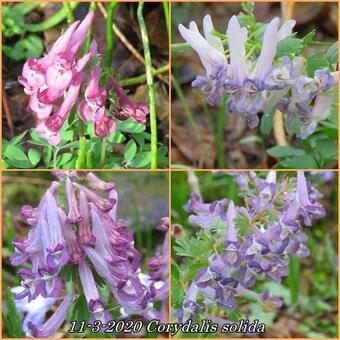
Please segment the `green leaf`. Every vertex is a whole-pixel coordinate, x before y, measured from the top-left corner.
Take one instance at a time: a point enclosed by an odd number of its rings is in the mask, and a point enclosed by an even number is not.
[[[182,238],[175,241],[177,245],[173,247],[176,252],[177,256],[192,257],[205,257],[209,255],[213,252],[213,245],[212,241],[206,234],[202,233],[197,233],[193,238],[186,237]]]
[[[29,13],[35,9],[36,8],[40,6],[40,3],[38,2],[28,2],[24,3],[19,3],[12,7],[11,9],[14,9],[19,12],[23,15],[25,15]]]
[[[322,53],[318,52],[307,57],[306,62],[306,67],[307,73],[309,77],[314,77],[314,74],[316,70],[326,68],[328,69],[329,65],[328,61],[322,55]]]
[[[48,147],[44,149],[43,153],[43,157],[44,163],[46,167],[50,167],[51,166],[51,162],[53,154],[53,151],[51,147]]]
[[[57,162],[57,166],[61,167],[63,165],[69,162],[72,158],[74,154],[68,153],[63,153],[62,155],[58,157]]]
[[[306,47],[312,43],[313,41],[314,35],[315,37],[316,32],[317,31],[313,30],[312,31],[302,38],[303,47],[305,48]]]
[[[124,158],[127,164],[130,164],[133,159],[135,156],[137,152],[137,146],[134,140],[130,140],[126,145],[124,149]]]
[[[139,133],[144,131],[145,129],[145,125],[143,124],[136,123],[135,121],[130,118],[124,121],[118,121],[117,119],[117,127],[119,131],[127,132],[132,133]]]
[[[261,118],[260,127],[260,131],[262,135],[267,135],[271,132],[273,125],[273,120],[275,112],[275,108],[272,109],[264,113]]]
[[[2,27],[3,35],[6,37],[11,37],[15,35],[19,35],[23,33],[24,29],[24,15],[19,11],[12,7],[11,8],[7,6],[2,6]]]
[[[171,301],[174,308],[180,308],[183,302],[184,297],[184,293],[183,288],[180,282],[181,275],[181,271],[178,265],[172,260],[171,263],[171,281],[172,299]]]
[[[235,221],[235,224],[239,231],[241,236],[248,235],[250,232],[251,234],[251,226],[250,222],[249,217],[241,213],[238,213],[236,217],[234,221]]]
[[[123,143],[126,139],[126,138],[123,134],[119,132],[114,132],[116,133],[112,133],[108,135],[108,140],[110,143],[119,144]]]
[[[291,301],[295,304],[298,300],[299,292],[300,272],[300,260],[297,258],[292,258],[290,259],[289,268],[289,274],[287,278],[288,285],[290,290]]]
[[[134,159],[131,164],[133,166],[137,168],[143,168],[149,165],[151,161],[151,153],[148,151],[144,152],[142,152],[136,155]]]
[[[252,322],[257,319],[261,323],[268,325],[272,324],[276,314],[275,312],[268,312],[264,311],[264,308],[258,303],[251,303],[249,307],[250,307],[251,313],[249,316],[249,318],[251,321]]]
[[[74,132],[71,130],[61,130],[61,137],[62,141],[67,141],[65,142],[71,141],[73,140]]]
[[[59,276],[65,281],[70,281],[77,282],[75,281],[79,280],[79,274],[77,265],[75,265],[71,264],[71,265],[64,266],[61,270]]]
[[[38,164],[41,158],[41,153],[37,150],[33,148],[30,148],[28,153],[28,157],[32,165],[35,166]]]
[[[4,157],[8,158],[9,160],[22,161],[28,161],[28,159],[26,155],[21,148],[18,147],[10,144],[8,145],[7,145],[4,151]]]
[[[253,143],[263,144],[263,141],[261,137],[256,135],[250,135],[240,139],[239,142],[240,145],[244,145],[248,144]]]
[[[93,169],[94,167],[94,162],[93,158],[94,154],[92,150],[88,150],[86,156],[86,168],[89,169]]]
[[[66,6],[62,6],[62,8],[56,13],[48,18],[44,21],[36,24],[29,24],[25,25],[25,29],[31,32],[38,32],[46,30],[55,26],[62,22],[67,16],[67,8],[64,7]],[[70,2],[70,6],[72,10],[76,8],[78,6],[78,2],[72,2],[74,1]]]
[[[58,148],[60,150],[66,149],[69,148],[71,149],[74,148],[76,149],[79,148],[79,139],[78,141],[74,141],[66,144]]]
[[[36,130],[33,127],[30,131],[30,135],[33,141],[29,141],[29,143],[37,145],[45,146],[49,146],[48,142],[43,138],[37,134]]]
[[[290,36],[288,36],[278,42],[276,52],[276,58],[277,58],[288,55],[295,55],[299,53],[303,46],[303,41],[300,39]]]
[[[82,293],[76,300],[73,306],[70,318],[70,320],[88,320],[88,319],[90,315],[89,311],[88,311],[86,299],[84,294]]]
[[[334,64],[338,62],[338,42],[336,42],[328,49],[326,57],[330,64]]]
[[[337,160],[338,156],[338,145],[337,141],[332,140],[328,139],[319,139],[316,144],[316,148],[322,159],[328,159]]]
[[[12,47],[3,45],[4,54],[8,57],[14,60],[25,60],[29,58],[37,58],[41,56],[43,52],[44,48],[43,42],[39,36],[33,34],[29,34],[26,38],[20,40]]]
[[[262,43],[263,39],[263,36],[267,26],[266,24],[258,23],[255,24],[256,30],[254,33],[254,39],[258,42]]]
[[[286,127],[287,132],[290,134],[297,134],[299,133],[301,129],[301,125],[300,118],[299,116],[294,116],[296,117],[293,117],[289,125],[287,126]]]
[[[246,2],[241,4],[242,10],[248,14],[252,15],[254,11],[254,8],[255,6],[253,2]]]
[[[26,134],[27,134],[28,130],[25,131],[19,135],[14,137],[9,143],[13,145],[17,145],[18,144],[22,141]]]
[[[305,155],[303,156],[294,157],[291,159],[286,159],[281,161],[281,163],[285,168],[294,169],[314,169],[318,168],[318,165],[314,158],[310,155]]]
[[[267,150],[267,153],[271,156],[277,158],[295,156],[301,156],[305,155],[305,151],[301,149],[297,149],[290,146],[276,146]]]

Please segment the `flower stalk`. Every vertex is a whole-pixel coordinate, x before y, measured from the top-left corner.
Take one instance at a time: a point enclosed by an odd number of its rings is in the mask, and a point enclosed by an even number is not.
[[[108,6],[106,20],[106,46],[105,57],[104,66],[109,74],[110,70],[111,72],[112,57],[114,42],[113,27],[112,29],[114,16],[118,3],[116,2],[111,2]]]
[[[139,1],[137,12],[137,16],[140,28],[143,45],[145,63],[147,83],[148,88],[149,104],[150,119],[151,139],[151,169],[157,169],[157,122],[156,110],[155,91],[152,72],[152,63],[148,36],[146,27],[145,22],[143,16],[143,9],[144,3]]]

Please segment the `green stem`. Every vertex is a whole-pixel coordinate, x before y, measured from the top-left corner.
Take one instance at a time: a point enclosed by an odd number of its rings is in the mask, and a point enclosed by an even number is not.
[[[104,137],[102,141],[101,151],[100,162],[100,168],[103,168],[104,166],[106,155],[106,149],[107,141],[107,137]]]
[[[138,76],[120,80],[119,82],[122,87],[127,86],[145,83],[147,81],[147,77],[146,74],[145,74]],[[154,76],[167,72],[169,69],[169,64],[167,64],[165,65],[152,71],[152,75]]]
[[[84,135],[84,125],[83,121],[79,118],[78,122],[79,126],[79,151],[78,156],[76,162],[76,166],[75,164],[76,169],[81,169],[84,167],[86,154],[86,139]]]
[[[153,81],[152,68],[152,64],[148,37],[145,22],[143,16],[143,7],[144,3],[140,2],[138,6],[137,12],[137,16],[140,28],[143,45],[147,81],[149,101],[150,120],[151,140],[151,169],[157,169],[157,125],[156,112],[155,93]]]
[[[225,109],[225,105],[221,105],[221,106],[218,111],[217,121],[215,135],[215,139],[217,158],[218,168],[220,168],[221,169],[225,167],[224,148],[223,139],[223,135],[225,124],[225,120],[226,114]]]
[[[82,169],[87,166],[86,161],[87,155],[86,150],[86,146],[85,127],[83,122],[81,118],[78,119],[79,129],[79,151],[75,166],[77,170],[78,169]],[[89,51],[92,38],[92,26],[90,26],[82,52],[83,56],[85,54]],[[91,2],[89,6],[89,11],[95,11],[96,9],[96,4],[95,2]]]
[[[249,58],[256,49],[257,48],[256,44],[253,46],[252,47],[247,54],[245,58],[246,60],[249,59]]]
[[[68,9],[64,6],[57,13],[44,21],[40,23],[36,24],[31,24],[25,25],[25,30],[29,31],[30,32],[38,32],[46,30],[55,26],[62,22],[67,16]],[[69,3],[70,8],[73,10],[78,6],[78,2],[73,2]]]
[[[35,9],[36,8],[40,6],[40,3],[34,2],[30,3],[19,3],[14,6],[13,7],[14,10],[19,12],[23,15],[25,15],[29,13]]]
[[[57,147],[53,149],[53,169],[56,169],[57,167],[57,156],[59,149],[58,147]]]
[[[169,7],[169,2],[165,1],[164,0],[163,5],[164,13],[166,25],[167,31],[169,35],[170,28],[170,24]]]
[[[106,26],[106,47],[104,63],[104,67],[106,68],[109,73],[110,69],[111,71],[112,57],[114,42],[113,27],[112,29],[113,23],[113,19],[115,12],[117,4],[116,2],[111,2],[108,7],[107,11]]]
[[[85,44],[84,50],[84,54],[88,52],[89,51],[92,38],[92,25],[91,25],[88,31],[88,32]],[[89,6],[89,11],[95,11],[96,9],[96,3],[93,1],[92,1]]]
[[[72,9],[69,2],[64,2],[63,5],[65,9],[66,13],[66,16],[68,24],[70,24],[74,22],[74,17]]]

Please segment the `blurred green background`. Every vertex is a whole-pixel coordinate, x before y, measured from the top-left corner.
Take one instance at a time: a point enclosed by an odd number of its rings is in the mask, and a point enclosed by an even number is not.
[[[257,303],[249,306],[243,306],[242,315],[247,315],[252,320],[257,319],[267,324],[265,337],[300,338],[336,338],[338,333],[338,258],[337,254],[338,244],[338,203],[337,199],[338,195],[337,173],[333,172],[333,178],[324,182],[318,174],[312,173],[306,173],[306,177],[322,192],[324,196],[321,201],[326,210],[326,217],[315,222],[312,227],[304,229],[308,236],[308,245],[311,252],[310,256],[306,258],[295,258],[290,261],[290,273],[281,284],[265,281],[259,283],[254,290],[261,292],[267,287],[272,294],[282,298],[283,306],[275,312],[265,313]],[[187,220],[189,214],[182,209],[187,202],[192,189],[188,182],[188,176],[186,172],[180,171],[174,171],[171,178],[172,186],[172,201],[171,210],[174,239],[185,235],[192,236],[199,228],[189,224]],[[204,202],[210,202],[224,198],[233,199],[237,205],[243,205],[243,200],[238,195],[238,187],[230,175],[199,171],[194,173],[197,177]],[[171,256],[180,267],[183,259],[176,257],[174,249]],[[296,172],[278,172],[278,176],[296,176]],[[258,176],[266,177],[267,172],[257,172]],[[197,334],[189,335],[185,333],[185,337],[197,337]],[[177,293],[173,291],[172,296]],[[233,337],[241,335],[234,334]],[[215,333],[212,337],[216,337]]]

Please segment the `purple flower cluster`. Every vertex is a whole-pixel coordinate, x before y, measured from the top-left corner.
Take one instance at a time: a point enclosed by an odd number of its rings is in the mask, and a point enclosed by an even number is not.
[[[263,37],[261,52],[257,58],[246,54],[246,45],[248,41],[248,32],[246,27],[241,27],[236,15],[230,19],[226,33],[228,45],[229,60],[226,58],[222,40],[213,33],[214,29],[210,15],[206,15],[203,20],[204,38],[200,33],[195,22],[190,22],[189,29],[179,24],[179,31],[182,36],[198,54],[206,72],[206,76],[197,76],[192,83],[192,87],[199,87],[208,93],[208,102],[212,105],[220,105],[224,93],[228,93],[228,101],[227,105],[229,112],[237,112],[246,117],[249,128],[257,127],[259,122],[258,113],[277,108],[287,114],[287,126],[291,125],[295,117],[299,117],[301,122],[300,138],[305,138],[315,131],[317,123],[329,115],[330,105],[334,98],[334,93],[329,91],[338,83],[338,72],[330,73],[326,68],[315,71],[314,79],[307,77],[302,57],[291,58],[283,55],[279,60],[274,61],[278,42],[292,35],[292,31],[295,24],[295,20],[287,20],[279,29],[279,18],[274,18],[266,27]]]
[[[102,71],[100,65],[96,63],[88,77],[86,69],[90,64],[90,60],[97,55],[97,42],[93,39],[88,53],[78,57],[80,49],[86,38],[94,16],[94,12],[90,11],[82,22],[76,21],[61,35],[50,50],[47,55],[39,59],[28,59],[24,65],[22,74],[18,79],[23,86],[26,94],[30,96],[28,108],[37,118],[36,130],[39,135],[47,140],[49,144],[56,146],[61,142],[60,130],[81,95],[82,84],[88,82],[84,94],[84,98],[78,106],[79,116],[85,122],[93,122],[96,134],[102,138],[116,130],[116,123],[114,117],[124,120],[130,117],[140,123],[145,123],[148,110],[146,105],[139,103],[133,103],[127,96],[119,84],[112,78],[113,87],[118,97],[119,107],[113,109],[112,114],[106,114],[106,104],[108,96],[108,85],[100,86],[99,84]]]
[[[207,204],[196,194],[192,194],[189,202],[185,209],[193,214],[189,217],[189,221],[201,227],[214,237],[214,253],[208,257],[209,266],[198,270],[187,292],[182,309],[176,311],[180,322],[190,319],[196,314],[204,313],[204,307],[217,305],[233,311],[237,306],[237,298],[242,296],[254,299],[271,308],[281,307],[281,302],[278,298],[271,296],[267,289],[262,293],[258,293],[252,290],[258,279],[264,279],[278,283],[289,273],[289,256],[305,257],[309,255],[309,250],[306,244],[307,236],[303,231],[303,227],[311,227],[314,220],[319,219],[325,216],[325,210],[319,202],[322,195],[306,180],[303,171],[298,171],[297,179],[289,177],[276,182],[276,172],[268,172],[266,179],[257,178],[255,173],[232,173],[241,191],[244,195],[245,207],[236,207],[233,201],[222,200]]]
[[[166,300],[168,295],[168,233],[169,223],[167,218],[163,218],[157,229],[161,230],[165,235],[162,251],[149,259],[149,274],[143,274],[140,267],[142,256],[134,246],[133,232],[129,231],[125,222],[117,218],[118,195],[114,183],[103,182],[91,172],[87,173],[73,171],[55,173],[59,180],[52,183],[40,201],[38,207],[24,206],[21,211],[21,218],[32,227],[26,239],[17,238],[13,241],[15,251],[11,258],[11,265],[22,266],[18,272],[22,280],[22,291],[16,295],[16,299],[25,299],[29,302],[40,296],[44,298],[59,298],[63,296],[63,282],[60,276],[61,269],[69,264],[77,265],[80,279],[91,317],[89,321],[98,320],[106,321],[111,319],[110,313],[105,310],[104,302],[100,297],[94,277],[93,270],[107,282],[117,303],[121,306],[122,316],[139,315],[148,320],[155,319],[165,319],[167,315],[162,315],[152,306],[155,300]],[[76,295],[67,295],[51,318],[42,325],[27,323],[30,335],[36,337],[48,337],[55,333],[66,318],[66,313]],[[64,191],[66,192],[67,210],[59,203]]]

